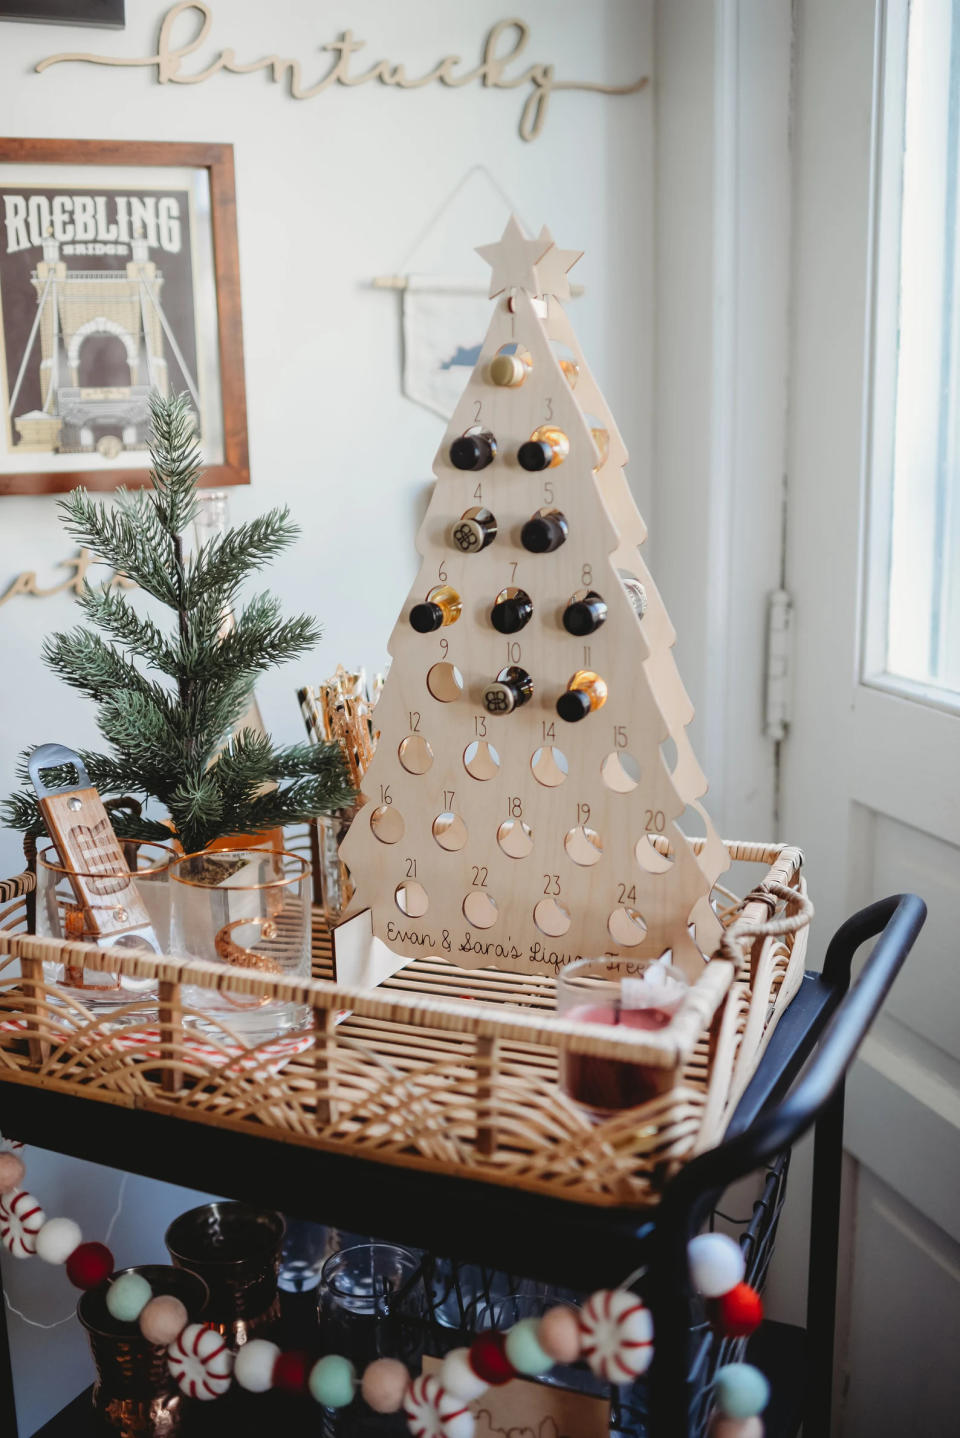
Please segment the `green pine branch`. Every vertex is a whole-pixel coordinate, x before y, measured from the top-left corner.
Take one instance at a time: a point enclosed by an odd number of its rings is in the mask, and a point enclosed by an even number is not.
[[[201,462],[189,398],[152,400],[151,488],[131,493],[120,491],[109,505],[75,489],[62,504],[65,526],[72,536],[162,604],[172,615],[172,630],[136,612],[126,592],[86,587],[78,600],[89,625],[49,636],[43,658],[56,675],[93,699],[107,752],[81,752],[91,781],[105,797],[129,794],[159,803],[187,852],[198,850],[225,833],[253,833],[341,809],[355,799],[338,745],[275,747],[267,735],[233,732],[250,706],[255,678],[269,668],[299,657],[316,643],[321,630],[307,615],[284,620],[277,599],[266,593],[250,599],[235,620],[231,616],[244,580],[280,554],[299,533],[285,508],[274,510],[204,545],[192,559],[185,558],[183,532],[196,518]],[[28,785],[24,759],[18,769],[23,788],[0,805],[3,822],[33,834],[44,830],[35,798]],[[117,811],[114,824],[121,837],[170,839],[168,824]],[[70,783],[71,769],[49,783]]]

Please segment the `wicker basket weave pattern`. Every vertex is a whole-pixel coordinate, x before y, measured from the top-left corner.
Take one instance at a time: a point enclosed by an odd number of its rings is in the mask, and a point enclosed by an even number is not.
[[[768,865],[767,883],[741,904],[730,896],[717,905],[731,942],[707,966],[673,1025],[655,1034],[569,1023],[554,1014],[554,978],[458,968],[438,959],[417,959],[372,992],[349,989],[332,981],[329,934],[318,922],[314,937],[314,979],[305,982],[229,970],[220,965],[140,957],[25,934],[24,900],[34,881],[30,873],[0,885],[0,889],[0,1076],[103,1100],[178,1112],[186,1119],[247,1131],[252,1127],[293,1143],[356,1154],[378,1161],[461,1175],[602,1205],[655,1203],[665,1179],[693,1154],[717,1142],[778,1020],[802,980],[808,913],[798,851],[777,846],[728,844],[735,865]],[[672,1087],[648,1103],[596,1124],[562,1094],[556,1083],[558,1055],[564,1046],[580,1053],[643,1060],[671,1071]],[[309,1031],[246,1051],[227,1029],[181,1005],[185,985],[264,995],[308,1004],[314,1020]],[[69,962],[158,980],[159,1004],[138,1003],[108,1016],[91,1012],[44,982],[44,962]]]

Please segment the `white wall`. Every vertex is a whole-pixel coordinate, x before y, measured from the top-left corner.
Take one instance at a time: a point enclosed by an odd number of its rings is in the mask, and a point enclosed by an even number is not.
[[[305,533],[297,549],[268,577],[288,608],[313,611],[326,626],[323,644],[297,671],[270,675],[258,690],[267,724],[281,740],[301,735],[293,689],[346,663],[376,668],[417,563],[413,542],[442,422],[403,397],[399,385],[399,312],[396,296],[369,288],[372,275],[393,272],[443,201],[473,164],[485,164],[531,225],[549,224],[560,245],[586,250],[574,276],[588,288],[573,310],[581,339],[633,455],[631,478],[643,509],[649,501],[652,296],[652,92],[621,98],[571,93],[554,95],[542,138],[525,144],[516,133],[524,91],[431,88],[403,93],[369,85],[296,104],[262,75],[216,77],[203,85],[159,88],[147,72],[62,66],[37,76],[31,68],[45,54],[72,49],[147,55],[164,7],[153,0],[129,0],[124,34],[0,23],[0,133],[5,135],[227,141],[235,147],[252,486],[232,493],[232,517],[245,518],[279,501],[288,502]],[[214,3],[213,49],[231,45],[243,60],[274,50],[324,70],[316,47],[348,28],[367,39],[370,61],[388,56],[420,74],[449,52],[477,58],[486,29],[511,11],[499,1],[408,0],[403,6],[355,0],[320,7],[289,0]],[[0,791],[9,789],[18,751],[46,739],[91,746],[96,740],[90,705],[48,675],[37,658],[43,635],[76,621],[71,601],[60,596],[44,600],[17,598],[0,609]],[[555,62],[558,78],[627,82],[652,68],[651,5],[645,0],[606,0],[586,6],[567,0],[526,0],[521,12],[532,31],[527,59]],[[22,1432],[28,1435],[80,1387],[86,1372],[83,1341],[73,1323],[42,1337],[11,1318]],[[23,568],[54,584],[54,564],[71,552],[51,498],[2,498],[0,502],[0,591]],[[111,1171],[34,1157],[31,1174],[51,1209],[83,1209],[92,1235],[110,1220],[118,1179]],[[412,268],[462,272],[469,246],[499,237],[506,211],[479,186],[451,224],[412,256]],[[115,1253],[122,1264],[157,1255],[166,1219],[191,1196],[133,1181]],[[16,1305],[43,1322],[62,1316],[71,1303],[62,1275],[4,1262],[4,1276]],[[17,836],[0,833],[0,875],[20,868]]]

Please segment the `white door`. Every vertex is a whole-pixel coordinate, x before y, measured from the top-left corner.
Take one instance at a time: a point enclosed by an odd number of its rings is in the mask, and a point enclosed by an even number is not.
[[[853,909],[886,893],[914,889],[929,903],[929,921],[848,1084],[845,1247],[835,1431],[851,1438],[909,1433],[944,1438],[960,1429],[960,1010],[960,115],[960,5],[947,0],[801,0],[795,10],[793,265],[786,582],[795,602],[794,716],[781,755],[782,832],[805,849],[821,940]]]

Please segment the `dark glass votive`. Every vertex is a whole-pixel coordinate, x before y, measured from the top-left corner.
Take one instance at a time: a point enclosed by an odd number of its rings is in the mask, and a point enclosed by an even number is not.
[[[280,1315],[277,1275],[285,1228],[282,1214],[237,1202],[213,1202],[185,1212],[171,1223],[164,1239],[174,1265],[200,1275],[209,1289],[209,1302],[203,1318],[223,1334],[232,1347],[237,1348],[254,1336],[264,1336],[277,1322]]]
[[[138,1323],[122,1322],[112,1317],[106,1308],[106,1285],[83,1293],[77,1307],[78,1318],[88,1335],[97,1376],[93,1387],[93,1407],[102,1423],[123,1438],[174,1438],[181,1427],[182,1395],[168,1368],[166,1345],[153,1345],[142,1336]],[[146,1265],[120,1270],[117,1275],[136,1272],[148,1281],[155,1296],[172,1295],[184,1303],[191,1323],[201,1318],[208,1299],[208,1287],[196,1273],[161,1265]]]

